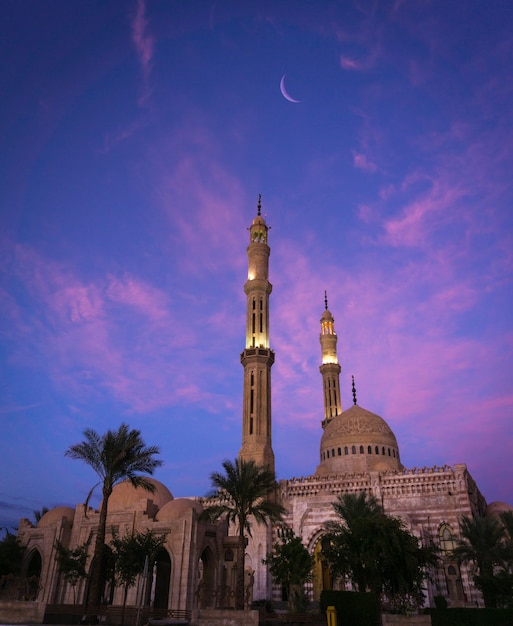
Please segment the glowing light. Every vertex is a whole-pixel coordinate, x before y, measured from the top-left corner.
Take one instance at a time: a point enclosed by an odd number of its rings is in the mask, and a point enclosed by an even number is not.
[[[338,364],[338,359],[336,355],[323,355],[322,360],[322,364],[326,364],[333,363]]]
[[[248,272],[248,280],[254,280],[255,277],[253,272]]]

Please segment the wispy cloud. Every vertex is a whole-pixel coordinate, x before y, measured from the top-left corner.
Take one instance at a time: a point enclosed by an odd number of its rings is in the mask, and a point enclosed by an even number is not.
[[[6,406],[0,407],[0,414],[4,414],[19,413],[34,409],[41,407],[44,403],[31,403],[33,404],[20,405],[16,405]]]
[[[57,387],[83,400],[89,396],[97,397],[106,392],[135,411],[146,411],[173,404],[185,397],[190,401],[201,402],[202,393],[197,388],[192,395],[186,367],[198,367],[186,357],[188,351],[193,353],[199,342],[198,334],[167,293],[130,274],[105,276],[92,283],[85,283],[70,269],[43,257],[32,249],[18,244],[14,254],[14,275],[32,300],[32,309],[25,309],[22,317],[11,317],[12,331],[17,335],[25,355],[17,357],[47,364],[44,369]],[[184,351],[181,365],[170,358],[171,352]]]
[[[142,69],[143,73],[144,89],[139,100],[139,104],[144,105],[150,94],[149,82],[152,66],[152,62],[154,50],[154,37],[150,34],[146,14],[146,4],[145,0],[137,0],[136,11],[131,24],[132,32],[132,40],[135,46]]]

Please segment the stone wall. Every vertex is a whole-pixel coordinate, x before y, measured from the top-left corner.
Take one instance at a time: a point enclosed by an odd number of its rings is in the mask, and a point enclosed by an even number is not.
[[[0,601],[0,624],[41,624],[43,620],[45,603],[22,601]]]
[[[431,626],[431,615],[410,615],[382,614],[382,626]]]
[[[259,620],[259,612],[255,610],[240,611],[230,610],[203,609],[201,610],[193,610],[191,622],[191,626],[258,626]]]

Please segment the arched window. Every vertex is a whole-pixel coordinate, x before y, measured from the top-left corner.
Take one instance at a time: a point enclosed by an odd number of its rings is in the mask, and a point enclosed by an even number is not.
[[[336,450],[332,449],[332,457],[336,456],[335,455],[335,451]]]
[[[375,454],[378,455],[379,455],[379,447],[377,446],[375,446]]]
[[[348,455],[348,448],[346,445],[344,448],[344,454],[347,455]]]
[[[385,448],[383,445],[382,450],[382,455],[385,455]]]
[[[352,454],[356,454],[356,446],[353,445],[352,448]]]
[[[360,454],[364,454],[364,449],[363,445],[360,445]]]
[[[391,456],[391,450],[392,449],[388,448],[388,456]]]
[[[326,454],[327,454],[327,458],[329,458],[329,449]]]
[[[367,449],[367,453],[370,454],[372,454],[372,447],[369,445]]]
[[[341,454],[341,449],[339,446],[338,451],[338,456],[342,455]]]
[[[439,541],[441,550],[446,553],[455,550],[456,543],[452,532],[452,528],[448,524],[444,523],[439,527]]]

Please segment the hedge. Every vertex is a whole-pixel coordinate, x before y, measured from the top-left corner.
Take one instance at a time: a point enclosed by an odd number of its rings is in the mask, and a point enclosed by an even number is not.
[[[337,623],[344,626],[367,626],[380,625],[381,623],[379,608],[375,594],[347,591],[321,591],[320,606],[322,612],[326,612],[327,606],[334,606],[337,613]]]
[[[491,609],[469,608],[450,608],[448,609],[428,609],[425,611],[431,615],[432,626],[513,626],[513,609]]]

